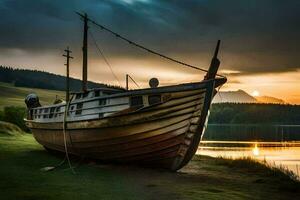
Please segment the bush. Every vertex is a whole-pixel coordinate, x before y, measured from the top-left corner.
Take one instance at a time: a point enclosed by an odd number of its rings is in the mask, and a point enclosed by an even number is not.
[[[12,123],[18,126],[23,130],[25,131],[29,131],[25,124],[24,119],[26,116],[26,108],[22,107],[9,106],[4,108],[1,121],[4,121]],[[0,117],[1,119],[1,115],[0,113]]]

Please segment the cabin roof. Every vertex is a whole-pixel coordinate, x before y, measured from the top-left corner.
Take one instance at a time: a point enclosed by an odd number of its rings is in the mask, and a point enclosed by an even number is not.
[[[88,89],[87,92],[97,91],[101,91],[114,92],[122,92],[126,91],[125,89],[121,88],[114,88],[104,87],[100,87],[98,88]],[[71,94],[79,94],[84,93],[86,92],[80,91],[76,92],[71,92]]]

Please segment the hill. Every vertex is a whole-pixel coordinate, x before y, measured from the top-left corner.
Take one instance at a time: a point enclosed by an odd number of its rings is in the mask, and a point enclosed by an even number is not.
[[[1,95],[0,102],[0,110],[7,106],[18,106],[25,107],[25,105],[24,100],[27,95],[31,93],[36,93],[39,97],[40,101],[42,105],[49,104],[53,103],[57,95],[60,98],[64,98],[65,94],[65,92],[61,91],[51,90],[41,89],[37,89],[22,87],[16,87],[12,85],[14,84],[5,83],[1,83],[0,81],[0,97]]]
[[[24,87],[35,88],[55,90],[59,90],[64,91],[65,89],[66,77],[64,76],[53,74],[48,72],[38,71],[37,70],[19,69],[12,68],[10,67],[0,66],[0,82],[10,83],[18,87]],[[81,90],[81,80],[72,78],[70,78],[70,91],[77,91]],[[88,82],[88,88],[109,87],[117,87],[115,86],[111,86],[104,84],[92,82]]]
[[[255,97],[259,103],[265,103],[280,104],[285,104],[285,102],[281,99],[273,97],[265,96],[257,96],[259,97]]]

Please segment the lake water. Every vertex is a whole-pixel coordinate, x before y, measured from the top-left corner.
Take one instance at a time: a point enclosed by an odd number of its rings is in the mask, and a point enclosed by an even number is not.
[[[283,125],[265,124],[208,124],[207,128],[204,135],[203,140],[224,141],[270,141],[274,142],[283,141],[300,141],[300,125],[287,125],[281,124]]]
[[[294,172],[300,179],[300,141],[286,142],[263,142],[241,141],[209,141],[205,140],[201,142],[197,152],[197,154],[201,155],[205,155],[215,157],[223,156],[222,157],[234,158],[249,157],[262,161],[264,160],[268,163],[275,166],[282,166]]]

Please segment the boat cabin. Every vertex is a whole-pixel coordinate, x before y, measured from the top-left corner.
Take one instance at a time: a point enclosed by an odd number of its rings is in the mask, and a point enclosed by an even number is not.
[[[134,91],[128,91],[123,89],[103,88],[97,88],[84,92],[80,92],[72,93],[68,110],[69,110],[67,118],[68,121],[72,121],[94,119],[102,118],[127,109],[139,109],[156,104],[160,104],[164,95],[158,94],[144,94],[143,90],[140,90],[142,93]],[[66,105],[65,100],[61,102],[56,104],[34,108],[31,111],[31,118],[39,122],[58,122],[63,119]]]

